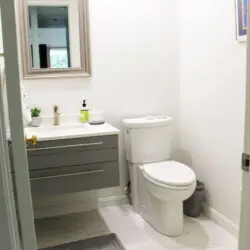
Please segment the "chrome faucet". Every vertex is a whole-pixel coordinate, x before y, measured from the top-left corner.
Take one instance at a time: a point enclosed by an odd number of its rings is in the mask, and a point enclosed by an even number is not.
[[[55,126],[60,125],[60,117],[59,106],[58,105],[54,105],[53,108],[54,120],[54,124]]]

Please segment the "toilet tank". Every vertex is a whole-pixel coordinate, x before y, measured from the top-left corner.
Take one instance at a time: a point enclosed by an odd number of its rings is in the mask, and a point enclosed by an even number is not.
[[[161,161],[169,159],[171,155],[172,139],[172,118],[165,116],[149,116],[145,117],[126,119],[122,120],[125,127],[125,137],[126,157],[129,162],[141,164],[146,163]]]

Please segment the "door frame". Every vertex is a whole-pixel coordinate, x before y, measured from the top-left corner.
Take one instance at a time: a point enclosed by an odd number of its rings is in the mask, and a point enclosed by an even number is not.
[[[8,102],[9,118],[11,134],[13,166],[15,173],[15,182],[17,202],[16,203],[16,211],[18,211],[18,216],[20,227],[19,233],[22,246],[22,249],[27,250],[36,250],[37,248],[35,231],[33,209],[30,185],[26,147],[24,140],[24,135],[22,111],[21,93],[18,55],[17,32],[15,10],[15,3],[18,1],[12,0],[0,0],[2,26],[2,30],[4,50],[5,67],[6,79],[6,83]]]
[[[14,198],[13,192],[13,188],[11,175],[8,149],[6,134],[5,122],[4,118],[3,99],[2,87],[1,86],[2,82],[0,80],[0,150],[0,195],[1,199],[0,206],[0,249],[20,250],[21,249],[19,236],[18,232],[18,228]]]
[[[249,196],[250,188],[250,172],[242,171],[242,175],[241,208],[240,221],[239,230],[239,239],[238,250],[249,250],[250,242],[250,194]],[[247,39],[247,65],[246,70],[247,68],[246,81],[246,100],[245,109],[246,107],[245,114],[245,132],[244,149],[244,153],[250,155],[250,39]],[[248,1],[248,17],[250,17],[250,1]]]

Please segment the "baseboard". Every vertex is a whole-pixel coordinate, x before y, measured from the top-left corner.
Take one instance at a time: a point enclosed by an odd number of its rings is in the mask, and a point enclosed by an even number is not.
[[[203,211],[205,215],[217,224],[224,228],[226,230],[230,233],[234,235],[235,237],[239,237],[238,236],[239,229],[238,226],[233,223],[233,222],[229,220],[223,215],[216,210],[210,207],[206,204],[203,204]]]
[[[129,198],[128,195],[127,195],[123,194],[125,195],[115,196],[111,197],[103,198],[98,199],[98,207],[105,207],[117,205],[130,204]]]
[[[92,199],[80,200],[76,202],[72,203],[64,204],[56,204],[40,207],[38,207],[34,208],[34,214],[36,219],[42,218],[51,217],[68,214],[82,212],[104,207],[118,205],[129,204],[129,199],[127,195],[118,195],[120,196],[115,196],[104,198],[100,198],[96,200]]]

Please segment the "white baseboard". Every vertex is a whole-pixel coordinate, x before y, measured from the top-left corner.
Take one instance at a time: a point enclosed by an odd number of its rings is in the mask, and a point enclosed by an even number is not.
[[[238,226],[233,223],[233,222],[228,219],[223,215],[216,210],[210,207],[206,204],[203,204],[203,210],[205,215],[217,224],[224,228],[226,230],[230,233],[234,235],[235,237],[239,237],[238,236],[239,229]]]
[[[98,199],[98,207],[105,207],[117,205],[129,204],[130,203],[128,195],[127,195],[123,194],[125,195],[115,196],[111,197],[103,198]]]
[[[104,198],[100,198],[96,200],[92,199],[80,200],[73,203],[59,204],[55,204],[39,207],[34,208],[34,212],[35,216],[36,219],[41,218],[51,217],[68,214],[82,212],[104,207],[117,205],[128,204],[129,204],[129,199],[127,195],[118,195],[120,196],[115,196]]]

